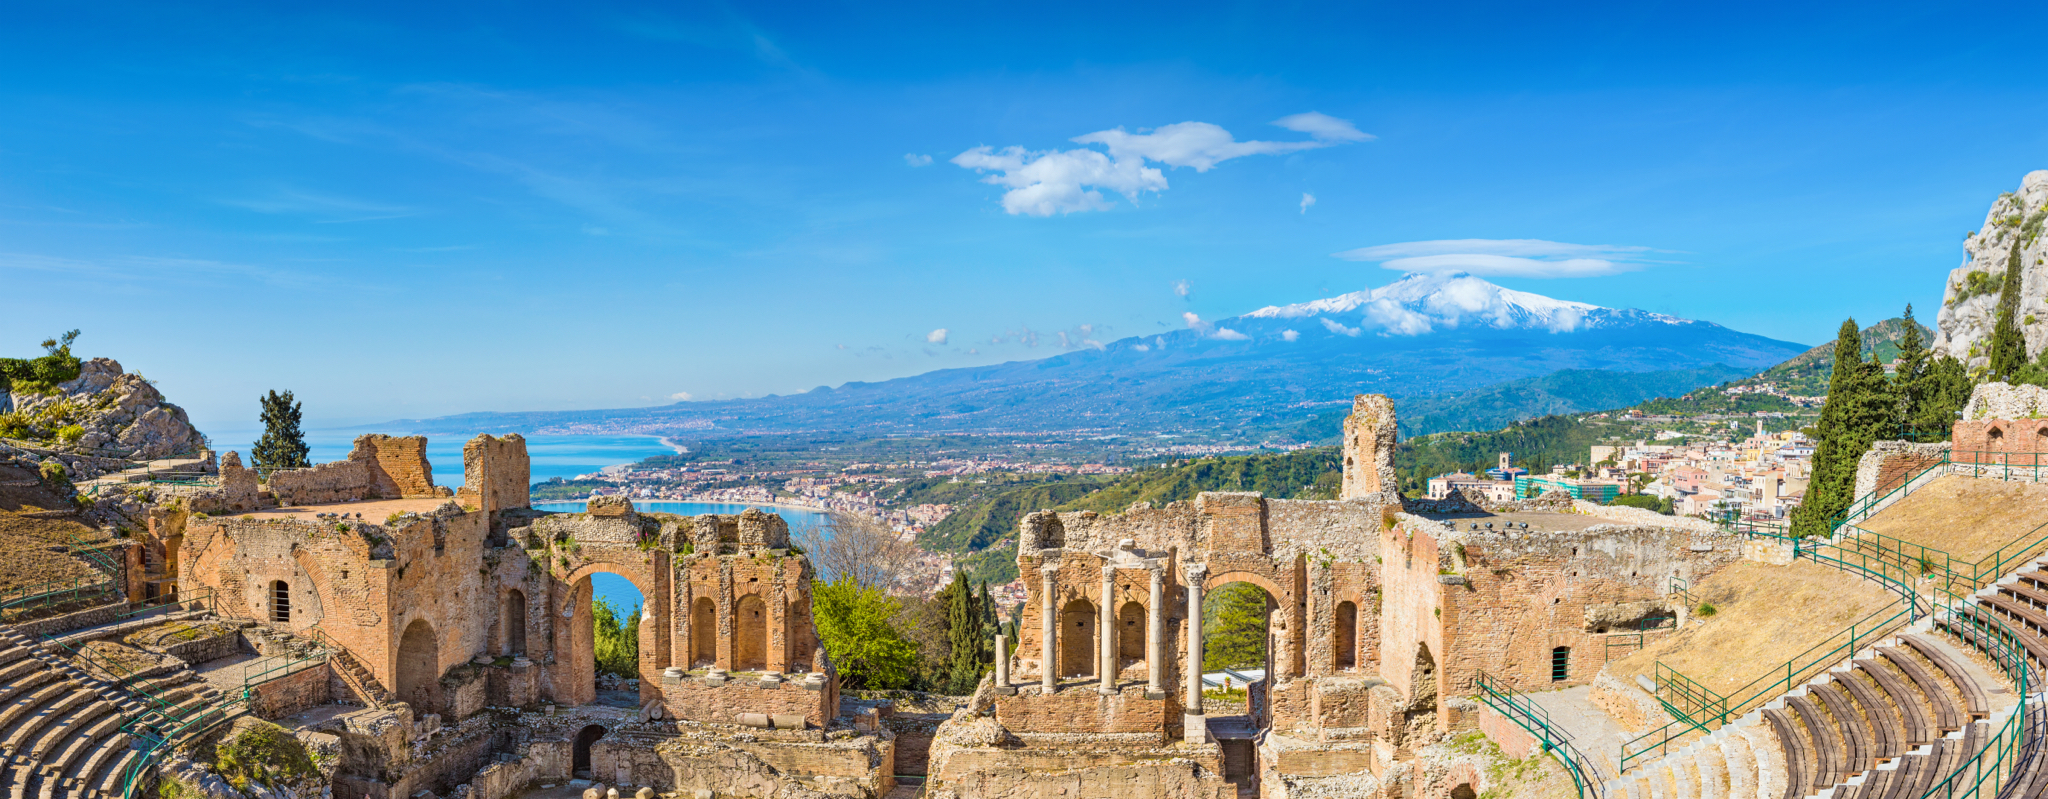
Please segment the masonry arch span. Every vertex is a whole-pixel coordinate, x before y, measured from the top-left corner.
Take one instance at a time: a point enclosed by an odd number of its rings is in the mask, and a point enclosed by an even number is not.
[[[572,681],[561,700],[571,704],[598,703],[636,707],[644,704],[650,691],[658,691],[659,669],[656,645],[660,637],[663,599],[649,590],[649,580],[634,569],[607,562],[589,562],[572,572],[565,591],[569,598],[562,609],[568,632],[567,645],[558,648],[557,657],[567,661],[566,679]],[[621,679],[640,679],[641,691],[637,694],[618,689],[600,690],[599,683],[607,672]],[[606,604],[602,612],[597,608],[600,601]]]
[[[1060,659],[1059,676],[1064,677],[1085,677],[1096,676],[1097,642],[1097,610],[1095,604],[1084,598],[1075,598],[1066,603],[1061,612],[1059,633]]]
[[[400,700],[411,704],[415,714],[441,713],[439,681],[441,675],[439,645],[433,626],[426,619],[415,619],[405,627],[400,640],[395,671],[397,696]]]
[[[607,733],[607,729],[600,725],[592,724],[579,731],[575,739],[572,750],[572,776],[579,779],[591,779],[593,775],[591,769],[591,750],[594,744]]]
[[[748,593],[738,598],[734,604],[734,671],[764,671],[768,669],[768,645],[769,623],[767,603],[757,594]]]

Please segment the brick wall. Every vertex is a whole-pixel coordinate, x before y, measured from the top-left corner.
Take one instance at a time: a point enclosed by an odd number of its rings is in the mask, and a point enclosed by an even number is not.
[[[1092,685],[1071,686],[1050,695],[1043,694],[1041,686],[1024,686],[1014,695],[994,697],[996,719],[1007,729],[1044,733],[1149,734],[1165,739],[1169,726],[1178,727],[1183,714],[1179,691],[1168,690],[1164,699],[1144,699],[1144,685],[1125,686],[1115,695],[1103,696]]]
[[[426,498],[451,495],[434,486],[426,453],[426,438],[422,436],[391,436],[379,434],[368,434],[357,438],[348,460],[364,463],[370,469],[370,478],[380,498]]]
[[[330,702],[331,668],[325,663],[317,663],[255,686],[251,696],[250,709],[256,715],[267,720],[274,720]]]

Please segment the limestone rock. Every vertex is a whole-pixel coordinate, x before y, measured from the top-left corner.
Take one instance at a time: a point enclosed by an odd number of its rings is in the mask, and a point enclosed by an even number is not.
[[[2038,418],[2048,411],[2048,389],[2032,385],[2012,385],[2000,382],[1994,382],[1977,385],[1961,413],[1964,420],[1993,419],[2019,419]]]
[[[1973,369],[1989,366],[1989,340],[1996,323],[1999,294],[1998,286],[2017,249],[2021,273],[2019,314],[2029,359],[2035,358],[2048,344],[2048,298],[2048,238],[2041,235],[2048,213],[2048,169],[2027,173],[2018,192],[2001,195],[1992,205],[1982,228],[1965,240],[1966,259],[1963,265],[1949,272],[1932,348],[1937,352],[1952,355]],[[2033,325],[2024,322],[2029,316],[2037,320]],[[1978,290],[1971,289],[1973,272]]]
[[[54,394],[12,394],[9,404],[28,417],[41,435],[53,437],[57,428],[73,423],[85,429],[83,434],[72,447],[94,454],[133,459],[153,459],[196,455],[205,445],[202,435],[192,427],[184,409],[170,403],[141,375],[124,373],[119,363],[105,357],[83,361],[78,378],[57,385]]]

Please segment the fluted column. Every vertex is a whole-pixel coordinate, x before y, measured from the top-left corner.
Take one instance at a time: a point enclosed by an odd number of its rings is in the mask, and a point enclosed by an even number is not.
[[[1116,606],[1114,599],[1114,587],[1115,567],[1105,565],[1101,570],[1103,579],[1101,596],[1102,606],[1098,614],[1098,628],[1100,632],[1099,651],[1099,692],[1105,695],[1115,694],[1118,656],[1118,637]]]
[[[1203,595],[1202,580],[1206,570],[1202,565],[1194,565],[1187,568],[1186,657],[1186,701],[1184,711],[1184,740],[1191,743],[1207,743],[1208,739],[1202,702],[1202,670],[1201,665],[1203,652],[1202,617],[1202,603]]]
[[[1042,684],[1046,694],[1056,691],[1058,666],[1056,645],[1057,627],[1056,593],[1058,566],[1047,565],[1041,568],[1042,580]]]
[[[1147,699],[1164,698],[1163,676],[1164,628],[1163,620],[1164,588],[1162,567],[1155,565],[1150,570],[1150,591],[1149,596],[1146,658],[1148,677]]]

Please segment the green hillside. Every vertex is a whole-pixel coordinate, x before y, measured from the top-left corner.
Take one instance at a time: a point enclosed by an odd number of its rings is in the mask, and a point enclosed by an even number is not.
[[[1748,379],[1736,381],[1733,385],[1775,384],[1788,393],[1801,396],[1819,396],[1825,394],[1832,371],[1835,340],[1830,340]],[[1862,330],[1862,356],[1868,359],[1874,352],[1881,361],[1888,362],[1898,357],[1900,340],[1906,331],[1904,317],[1883,320]],[[1933,341],[1934,331],[1919,324],[1923,341]]]

